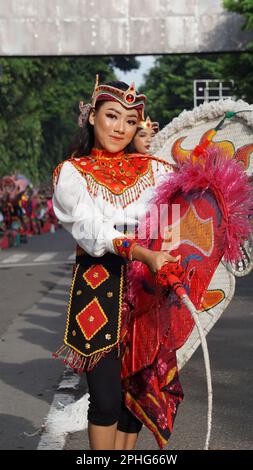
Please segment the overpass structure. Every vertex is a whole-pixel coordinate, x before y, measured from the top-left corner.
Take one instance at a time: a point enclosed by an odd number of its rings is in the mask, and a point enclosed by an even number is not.
[[[134,54],[193,53],[244,50],[248,41],[253,39],[253,34],[249,32],[241,32],[243,18],[224,9],[222,0],[38,0],[0,0],[0,55],[5,56],[71,55]]]

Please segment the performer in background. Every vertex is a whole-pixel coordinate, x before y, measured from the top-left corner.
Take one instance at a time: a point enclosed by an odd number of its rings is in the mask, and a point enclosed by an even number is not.
[[[159,123],[157,122],[152,122],[149,116],[147,116],[146,120],[144,120],[140,121],[138,125],[138,129],[133,139],[131,146],[131,151],[136,152],[142,154],[146,154],[150,153],[150,149],[152,141],[155,136],[158,131],[159,133]]]
[[[173,171],[173,166],[162,160],[149,155],[127,154],[128,147],[135,135],[140,123],[144,121],[144,108],[146,97],[137,93],[134,84],[129,86],[122,82],[113,82],[99,85],[98,76],[90,104],[85,105],[81,102],[79,124],[82,128],[81,142],[68,159],[58,165],[53,174],[53,206],[55,214],[77,243],[77,251],[68,307],[64,344],[55,354],[77,371],[86,371],[90,397],[88,416],[88,430],[91,449],[133,449],[143,421],[151,430],[160,428],[163,434],[168,427],[167,437],[170,435],[178,404],[183,396],[176,369],[176,352],[171,352],[162,364],[164,371],[173,370],[173,393],[164,387],[162,392],[170,419],[162,423],[153,402],[153,409],[148,402],[147,407],[152,413],[152,424],[143,404],[133,413],[125,404],[125,392],[122,388],[121,375],[121,358],[123,341],[133,314],[127,298],[126,271],[132,260],[138,260],[147,266],[153,275],[167,262],[174,262],[178,260],[167,251],[156,251],[140,246],[137,239],[128,234],[130,225],[134,228],[145,213],[149,199],[162,177]],[[143,334],[148,335],[148,330],[136,332],[140,342]],[[117,228],[127,226],[126,233]]]

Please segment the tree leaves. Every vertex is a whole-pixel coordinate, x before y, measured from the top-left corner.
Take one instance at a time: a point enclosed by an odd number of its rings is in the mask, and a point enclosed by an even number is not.
[[[157,57],[154,65],[145,77],[145,82],[141,89],[148,97],[148,101],[146,109],[152,120],[159,120],[161,128],[167,124],[181,112],[185,109],[189,110],[193,108],[194,103],[193,96],[193,79],[212,79],[229,80],[233,79],[235,84],[233,92],[236,99],[242,98],[252,104],[253,100],[253,44],[249,43],[247,52],[240,52],[217,54],[196,54],[168,55]],[[232,11],[243,15],[245,19],[244,29],[253,30],[253,0],[224,0],[225,7]]]
[[[115,79],[113,68],[116,64],[125,70],[138,67],[138,61],[133,57],[88,57],[0,58],[1,71],[0,84],[0,176],[17,172],[24,173],[35,183],[45,180],[50,181],[53,168],[68,156],[68,148],[78,130],[77,121],[79,113],[79,100],[89,101],[94,87],[95,75],[99,73],[101,82]]]
[[[168,55],[157,58],[153,67],[146,76],[146,80],[141,90],[148,96],[147,112],[153,120],[159,120],[161,127],[165,125],[180,113],[184,109],[192,109],[193,105],[193,79],[210,78],[222,78],[222,73],[218,55],[209,55],[205,54],[199,55],[184,55]]]

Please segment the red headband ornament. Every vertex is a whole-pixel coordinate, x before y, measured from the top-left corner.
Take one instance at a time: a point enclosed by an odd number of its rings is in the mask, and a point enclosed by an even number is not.
[[[99,77],[100,76],[96,75],[96,81],[92,97],[91,106],[95,107],[97,101],[117,101],[121,104],[128,109],[136,109],[140,112],[142,121],[144,118],[144,109],[146,100],[146,96],[141,94],[137,94],[136,91],[135,85],[136,84],[132,83],[129,88],[125,91],[115,87],[108,85],[99,85]]]

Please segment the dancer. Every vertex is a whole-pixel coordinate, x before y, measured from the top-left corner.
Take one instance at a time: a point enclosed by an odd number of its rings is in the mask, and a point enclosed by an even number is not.
[[[127,154],[127,149],[137,130],[140,122],[144,120],[144,108],[146,97],[137,93],[134,84],[129,86],[122,82],[113,82],[100,86],[97,78],[90,104],[84,105],[81,101],[79,124],[82,128],[82,135],[79,146],[73,151],[69,159],[59,164],[53,174],[53,205],[56,216],[77,242],[77,253],[68,307],[67,322],[63,346],[55,354],[76,370],[86,372],[90,396],[88,415],[88,430],[91,449],[133,449],[144,419],[138,419],[125,405],[125,392],[122,388],[121,377],[121,362],[122,346],[132,314],[127,298],[126,272],[128,264],[134,259],[146,264],[153,275],[167,262],[175,262],[179,257],[171,256],[168,251],[153,251],[139,245],[137,240],[133,238],[133,231],[140,218],[145,213],[152,191],[159,183],[160,177],[173,171],[173,167],[165,161],[149,156],[143,157],[137,154]],[[170,396],[173,406],[168,411],[174,418],[178,404],[183,397],[176,370],[173,369],[173,382],[179,393]],[[175,352],[166,366],[176,368]],[[139,331],[139,335],[148,335],[148,331]]]
[[[138,125],[138,129],[134,137],[133,141],[131,145],[131,150],[134,152],[142,154],[149,154],[152,141],[155,136],[159,131],[159,123],[157,122],[152,122],[149,116],[147,116],[146,120],[142,120]]]

